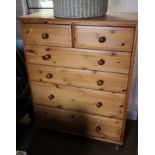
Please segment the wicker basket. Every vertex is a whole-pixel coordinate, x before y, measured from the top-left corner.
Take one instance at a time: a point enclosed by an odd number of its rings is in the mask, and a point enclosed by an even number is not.
[[[53,0],[54,2],[54,13],[55,17],[64,18],[90,18],[103,16],[106,12],[107,10],[107,6],[108,0]]]

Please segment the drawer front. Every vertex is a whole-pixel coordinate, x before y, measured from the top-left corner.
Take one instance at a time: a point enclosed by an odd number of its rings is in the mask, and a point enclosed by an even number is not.
[[[76,26],[75,29],[75,47],[78,48],[98,49],[105,50],[111,50],[124,51],[131,52],[134,38],[134,28],[129,28],[111,27],[104,27],[86,26]]]
[[[129,72],[130,61],[131,53],[119,52],[108,51],[88,50],[77,49],[65,48],[58,48],[47,46],[39,46],[25,45],[25,51],[27,58],[27,62],[29,63],[40,64],[56,66],[69,67],[73,68],[86,69],[112,72],[123,73],[128,74]]]
[[[71,47],[72,43],[71,42],[71,28],[68,24],[68,26],[60,25],[53,25],[35,24],[23,24],[22,27],[22,36],[24,43],[25,44],[29,44],[46,45],[56,46],[67,47]]]
[[[41,82],[39,81],[50,83],[54,83],[58,84],[74,86],[88,88],[94,89],[111,91],[115,92],[119,92],[121,93],[126,91],[127,89],[127,87],[128,75],[124,74],[113,73],[101,72],[94,71],[88,70],[72,69],[59,67],[47,66],[30,64],[28,66],[30,75],[30,79],[36,81]]]
[[[53,107],[62,109],[66,109],[75,111],[84,112],[92,114],[95,114],[112,118],[117,118],[122,119],[123,117],[126,94],[122,94],[109,92],[95,90],[80,88],[65,86],[54,84],[41,83],[37,82],[31,81],[31,87],[33,98],[33,102],[41,105],[45,105]]]
[[[39,124],[45,126],[45,124],[48,124],[48,127],[51,128],[61,130],[65,130],[68,132],[73,132],[91,137],[102,139],[104,140],[104,139],[116,141],[120,141],[121,132],[122,124],[122,120],[120,120],[108,118],[97,116],[87,114],[83,114],[78,112],[74,112],[66,110],[59,109],[46,107],[47,106],[40,106],[36,105],[34,106],[36,117],[36,119]]]

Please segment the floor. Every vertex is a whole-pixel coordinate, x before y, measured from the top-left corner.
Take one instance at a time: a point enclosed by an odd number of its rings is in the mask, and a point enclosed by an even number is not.
[[[138,142],[137,134],[138,136],[137,130],[138,126],[136,121],[127,120],[125,139],[125,145],[121,150],[117,151],[114,148],[114,144],[106,143],[108,142],[103,142],[82,137],[73,135],[49,130],[35,127],[34,124],[30,124],[26,125],[20,124],[17,125],[17,140],[16,144],[17,146],[17,150],[22,150],[26,151],[29,155],[64,155],[62,154],[71,155],[137,155],[137,146]]]

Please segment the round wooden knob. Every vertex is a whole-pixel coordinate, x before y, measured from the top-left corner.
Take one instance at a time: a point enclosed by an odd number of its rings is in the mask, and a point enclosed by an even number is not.
[[[49,60],[51,57],[52,56],[48,54],[41,57],[43,58],[41,59],[45,60]]]
[[[102,36],[99,38],[99,42],[102,43],[104,43],[106,41],[106,37]]]
[[[101,131],[101,127],[99,126],[97,126],[95,130],[97,131],[95,132],[100,132]]]
[[[43,39],[48,39],[49,38],[49,34],[47,33],[43,33],[42,36]]]
[[[105,64],[105,60],[104,59],[100,59],[98,62],[99,65],[104,65]]]
[[[97,108],[101,108],[102,106],[102,102],[97,102],[96,105]]]
[[[102,80],[98,80],[97,82],[97,86],[98,85],[100,86],[104,84],[104,81]]]
[[[54,99],[54,95],[52,94],[48,96],[49,100],[53,100]]]
[[[46,75],[46,78],[50,79],[54,76],[50,73]]]

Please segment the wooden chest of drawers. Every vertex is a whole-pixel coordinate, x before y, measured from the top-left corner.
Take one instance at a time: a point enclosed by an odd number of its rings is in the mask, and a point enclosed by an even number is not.
[[[21,25],[21,29],[24,46],[27,69],[33,100],[33,104],[35,113],[36,123],[39,126],[48,128],[77,134],[89,137],[122,145],[124,137],[125,126],[130,87],[132,76],[132,70],[134,61],[137,33],[137,21],[134,14],[123,14],[107,15],[105,18],[76,20],[72,19],[57,19],[50,16],[48,12],[39,12],[31,15],[20,17]]]

